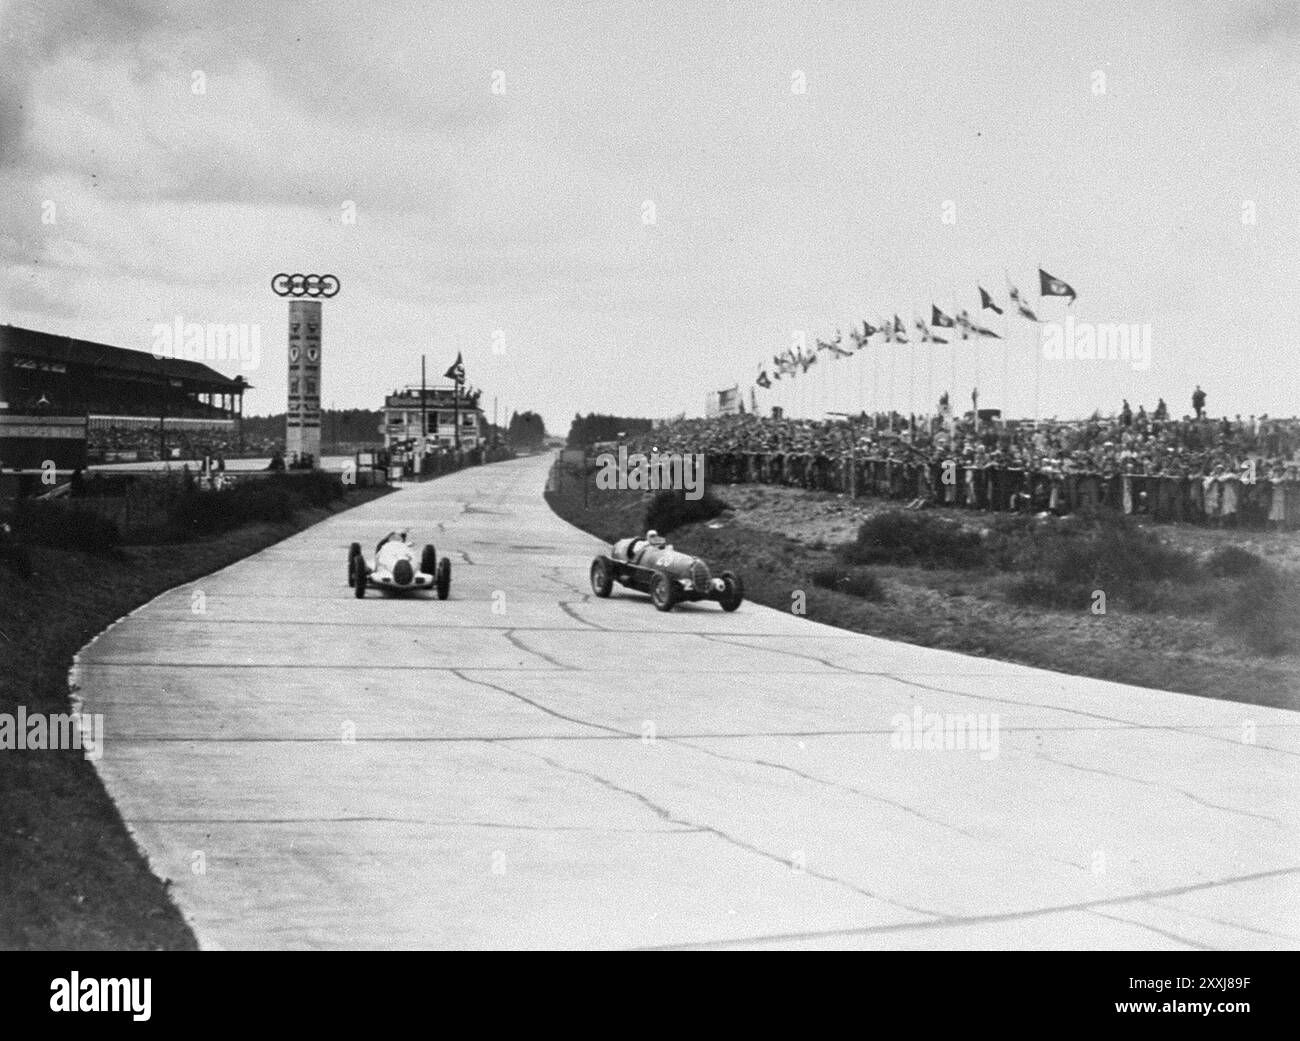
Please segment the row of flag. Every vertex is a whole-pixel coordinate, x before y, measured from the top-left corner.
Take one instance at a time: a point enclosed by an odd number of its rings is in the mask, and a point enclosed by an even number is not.
[[[788,348],[784,353],[773,356],[770,376],[767,366],[762,366],[755,382],[765,390],[785,376],[794,376],[809,369],[821,354],[828,353],[834,358],[848,357],[866,347],[871,336],[883,334],[885,343],[909,343],[907,328],[896,313],[891,321],[884,319],[878,328],[865,319],[860,330],[855,328],[850,331],[853,348],[845,347],[840,330],[830,342],[817,339],[814,350]],[[1001,339],[997,333],[979,324],[964,309],[951,316],[932,304],[930,320],[915,318],[914,325],[921,342],[947,345],[950,341],[934,333],[931,329],[952,329],[963,340],[969,340],[972,336]],[[1070,285],[1039,268],[1040,297],[1066,297],[1071,306],[1078,295]],[[1034,322],[1040,321],[1008,278],[1008,296],[1020,316]],[[1001,316],[1005,313],[987,290],[979,285],[981,311],[989,310]]]

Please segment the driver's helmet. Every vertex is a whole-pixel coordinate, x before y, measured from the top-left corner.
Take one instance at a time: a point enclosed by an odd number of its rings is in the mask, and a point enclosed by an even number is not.
[[[658,549],[662,549],[666,544],[666,540],[656,530],[652,529],[646,533],[646,541],[652,546]]]

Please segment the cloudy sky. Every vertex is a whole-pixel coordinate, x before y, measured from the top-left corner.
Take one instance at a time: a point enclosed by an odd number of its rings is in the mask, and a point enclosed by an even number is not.
[[[1199,380],[1214,412],[1300,413],[1295,317],[1300,311],[1300,7],[1289,2],[704,3],[168,3],[0,2],[0,321],[147,350],[159,322],[245,322],[261,326],[263,354],[248,412],[283,408],[286,305],[268,289],[276,271],[337,273],[344,289],[326,308],[324,402],[374,408],[390,387],[418,380],[421,351],[439,374],[462,350],[471,380],[505,408],[535,408],[561,432],[577,409],[656,415],[701,412],[706,389],[751,382],[761,363],[803,331],[810,339],[866,317],[978,307],[977,283],[1005,302],[1008,276],[1037,304],[1037,267],[1069,280],[1080,294],[1074,308],[1043,300],[1039,317],[1151,326],[1151,368],[1068,360],[1037,365],[1043,413],[1073,415],[1166,397],[1179,413]],[[970,347],[820,366],[806,379],[805,405],[852,406],[907,383],[969,394],[976,360]],[[980,351],[982,404],[1031,411],[1036,329],[1016,318],[1007,355],[995,344]]]

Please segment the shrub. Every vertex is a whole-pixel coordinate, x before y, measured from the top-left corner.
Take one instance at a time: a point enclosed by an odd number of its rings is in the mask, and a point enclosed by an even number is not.
[[[107,553],[121,543],[121,536],[117,524],[92,510],[64,500],[38,500],[24,499],[16,503],[10,523],[14,533],[29,542],[59,547],[78,549],[93,553]]]
[[[1166,545],[1159,537],[1128,518],[1118,514],[1087,513],[1064,518],[1038,518],[1031,524],[1011,522],[995,526],[986,539],[986,551],[999,565],[1022,574],[1006,587],[1007,599],[1018,605],[1074,610],[1090,608],[1095,590],[1104,591],[1108,598],[1117,597],[1129,610],[1201,614],[1213,609],[1217,593],[1212,586],[1199,583],[1206,575],[1193,554]]]
[[[878,602],[885,598],[884,589],[876,576],[864,567],[847,567],[840,565],[833,565],[813,571],[811,575],[813,584],[819,587]]]
[[[654,529],[661,533],[668,533],[686,524],[713,519],[729,508],[727,504],[707,490],[700,499],[687,499],[684,490],[662,490],[656,494],[647,508],[645,519],[645,529]]]
[[[252,481],[229,489],[196,491],[181,495],[170,506],[168,519],[171,526],[186,533],[212,534],[227,531],[247,523],[282,523],[292,520],[296,510],[306,505],[305,499],[290,489],[288,482],[272,480]]]
[[[1206,563],[1207,571],[1218,577],[1241,577],[1256,573],[1266,566],[1264,559],[1253,553],[1236,546],[1225,546],[1214,551],[1209,557]]]
[[[1031,514],[1016,513],[996,516],[984,533],[982,540],[985,559],[988,564],[1001,571],[1019,571],[1032,567],[1037,563],[1043,539],[1051,536],[1056,522],[1055,516],[1041,519]]]
[[[1092,602],[1093,588],[1080,582],[1062,583],[1036,572],[1016,579],[1009,584],[1006,591],[1007,599],[1018,606],[1031,607],[1043,607],[1062,610],[1080,610],[1088,608]]]
[[[1048,572],[1060,583],[1079,582],[1112,592],[1134,589],[1142,583],[1163,581],[1186,582],[1200,577],[1201,572],[1194,554],[1168,546],[1155,535],[1119,514],[1100,521],[1084,517],[1084,523],[1072,528],[1062,528],[1060,536],[1043,545],[1042,562]]]
[[[277,474],[264,480],[272,487],[280,487],[301,497],[307,504],[317,507],[324,507],[344,496],[345,489],[339,476],[318,470]]]
[[[1219,613],[1218,622],[1225,631],[1239,639],[1254,652],[1272,656],[1300,648],[1300,592],[1294,579],[1266,566],[1240,583],[1224,603]]]
[[[980,566],[985,560],[979,533],[966,529],[955,521],[920,512],[897,510],[889,510],[871,516],[860,526],[856,540],[841,548],[841,557],[849,564],[886,563],[904,565],[918,564],[927,567],[967,568]]]

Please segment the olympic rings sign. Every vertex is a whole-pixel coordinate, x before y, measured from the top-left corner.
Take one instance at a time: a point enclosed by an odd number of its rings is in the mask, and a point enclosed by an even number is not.
[[[293,274],[279,273],[273,277],[271,285],[274,293],[282,297],[321,297],[330,298],[337,294],[340,288],[339,279],[333,275],[301,274],[297,273]]]

